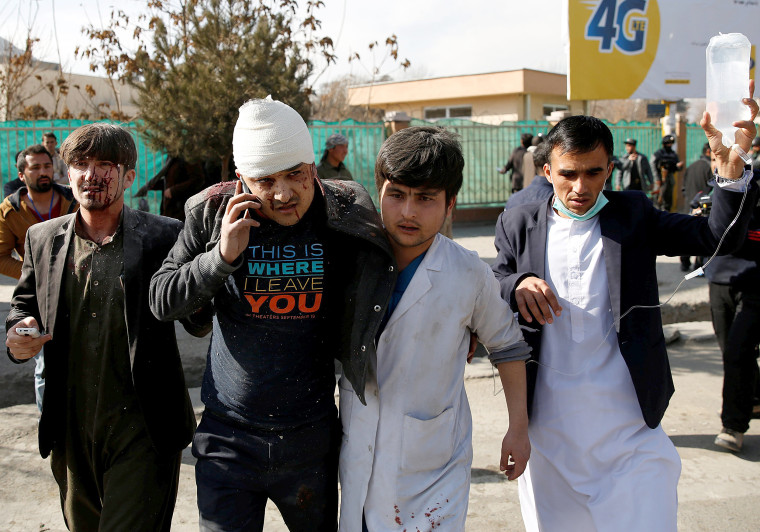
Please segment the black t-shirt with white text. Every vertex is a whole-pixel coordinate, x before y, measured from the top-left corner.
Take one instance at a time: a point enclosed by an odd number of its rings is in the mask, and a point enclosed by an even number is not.
[[[216,310],[209,359],[204,377],[202,395],[205,406],[216,414],[259,428],[286,429],[312,422],[335,413],[334,396],[335,385],[333,355],[325,342],[330,336],[329,323],[336,323],[329,315],[327,302],[331,295],[327,282],[333,269],[330,258],[330,231],[326,230],[324,209],[320,197],[315,196],[311,207],[302,220],[293,226],[284,226],[262,219],[260,227],[251,229],[249,244],[243,254],[244,264],[230,276],[214,300]]]

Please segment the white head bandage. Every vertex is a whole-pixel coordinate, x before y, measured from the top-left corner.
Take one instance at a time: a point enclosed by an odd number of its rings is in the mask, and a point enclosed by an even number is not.
[[[258,178],[291,168],[301,163],[311,164],[315,160],[312,141],[307,127],[304,121],[296,111],[282,102],[273,100],[270,95],[265,99],[257,99],[248,101],[240,107],[238,119],[233,134],[233,154],[238,172],[245,177]]]

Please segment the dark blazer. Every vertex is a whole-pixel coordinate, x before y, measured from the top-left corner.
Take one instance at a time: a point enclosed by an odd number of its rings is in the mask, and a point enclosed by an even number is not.
[[[149,437],[155,449],[163,455],[178,452],[190,442],[195,426],[193,410],[186,387],[173,322],[160,322],[152,314],[148,305],[148,289],[151,276],[158,269],[174,243],[182,227],[178,221],[131,209],[125,206],[123,216],[123,283],[126,321],[132,378]],[[42,457],[47,457],[56,442],[65,437],[66,424],[68,356],[76,356],[68,352],[70,331],[61,300],[62,280],[66,270],[66,257],[74,230],[76,213],[34,225],[27,232],[21,278],[15,290],[6,324],[6,331],[27,316],[35,316],[42,331],[51,333],[54,338],[43,346],[46,364],[46,386],[39,428],[39,446]],[[185,326],[191,334],[202,335],[208,328]]]
[[[621,315],[634,305],[659,305],[658,287],[655,267],[657,255],[678,256],[682,255],[709,256],[714,252],[718,241],[738,210],[743,194],[723,190],[716,187],[713,209],[709,219],[665,212],[656,209],[642,192],[603,192],[610,202],[599,212],[604,256],[619,347],[631,375],[645,422],[653,428],[659,424],[674,390],[664,339],[659,308],[634,310],[621,321]],[[492,268],[501,285],[501,295],[516,310],[514,289],[527,275],[545,279],[545,253],[547,234],[547,219],[551,205],[547,202],[524,205],[502,212],[497,223],[495,242],[499,254]],[[742,244],[752,210],[746,207],[721,246],[721,253],[730,253]],[[535,320],[523,332],[532,349],[532,359],[539,360],[542,328]],[[531,409],[538,365],[528,363],[528,408]],[[755,205],[758,186],[753,183],[744,205]]]

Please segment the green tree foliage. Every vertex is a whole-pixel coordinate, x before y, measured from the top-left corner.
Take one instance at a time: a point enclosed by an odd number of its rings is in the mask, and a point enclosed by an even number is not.
[[[132,26],[124,13],[114,12],[110,30],[86,29],[93,45],[89,50],[93,55],[97,47],[111,73],[137,88],[142,131],[153,146],[189,160],[219,158],[222,162],[224,177],[232,146],[232,135],[240,104],[252,98],[262,98],[269,95],[290,105],[307,119],[310,113],[307,79],[312,71],[311,51],[319,53],[328,61],[334,61],[329,38],[314,38],[320,24],[312,13],[323,3],[312,0],[306,3],[306,17],[297,18],[298,6],[296,0],[279,0],[275,3],[259,0],[186,0],[180,4],[150,0],[151,14],[142,19],[142,25]],[[134,28],[133,37],[138,43],[135,53],[128,52],[112,30],[118,28]]]

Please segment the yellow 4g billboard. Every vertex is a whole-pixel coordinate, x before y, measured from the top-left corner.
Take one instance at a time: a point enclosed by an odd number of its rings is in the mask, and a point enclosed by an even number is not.
[[[745,34],[752,44],[751,76],[754,80],[754,45],[760,38],[760,0],[567,0],[569,49],[568,70],[568,99],[577,100],[642,98],[674,101],[689,97],[700,98],[705,96],[705,50],[711,37],[720,33],[738,32]]]

